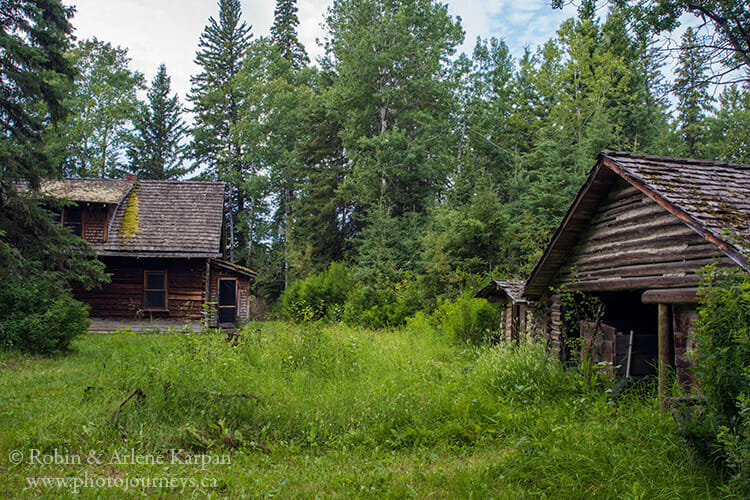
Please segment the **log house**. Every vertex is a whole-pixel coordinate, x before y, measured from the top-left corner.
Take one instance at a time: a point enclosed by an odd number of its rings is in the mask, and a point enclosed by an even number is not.
[[[210,324],[224,326],[248,319],[251,295],[250,284],[255,275],[252,270],[221,260],[224,184],[220,182],[138,180],[132,175],[125,180],[103,179],[67,179],[43,182],[40,190],[44,195],[74,201],[55,217],[60,224],[88,241],[97,252],[111,278],[111,282],[95,290],[74,289],[74,296],[91,307],[91,317],[107,318],[201,320],[205,304],[210,304]]]

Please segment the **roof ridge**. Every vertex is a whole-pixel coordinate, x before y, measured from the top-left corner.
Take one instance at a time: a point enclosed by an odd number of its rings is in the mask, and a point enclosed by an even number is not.
[[[599,155],[608,157],[614,160],[620,157],[636,159],[643,159],[656,162],[664,162],[701,165],[713,166],[732,167],[746,169],[750,169],[750,164],[742,163],[734,163],[715,160],[698,159],[694,158],[674,157],[663,156],[629,152],[624,151],[602,150]]]

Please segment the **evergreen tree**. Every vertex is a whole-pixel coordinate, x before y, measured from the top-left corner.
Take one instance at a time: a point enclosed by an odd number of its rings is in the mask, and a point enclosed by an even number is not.
[[[722,161],[741,163],[750,163],[750,91],[747,87],[743,88],[734,85],[727,88],[719,97],[719,110],[714,118],[709,120],[711,141],[710,156]]]
[[[706,113],[712,109],[711,98],[708,92],[709,83],[706,77],[708,60],[704,51],[697,44],[696,33],[689,27],[683,35],[680,51],[679,62],[673,89],[678,101],[677,106],[679,129],[678,131],[684,147],[682,154],[695,158],[701,158],[706,154],[707,130]]]
[[[177,179],[188,171],[183,166],[183,142],[187,135],[187,129],[181,116],[182,108],[177,95],[170,97],[170,78],[167,74],[166,67],[161,64],[148,92],[148,106],[143,109],[135,121],[135,138],[128,151],[131,164],[131,170],[143,179]]]
[[[304,47],[299,40],[296,31],[299,21],[297,15],[297,11],[296,0],[277,0],[276,7],[274,13],[274,22],[270,29],[272,41],[279,51],[282,57],[286,59],[290,64],[293,70],[298,70],[304,67],[310,61]]]
[[[229,233],[227,240],[229,258],[233,261],[235,248],[243,248],[247,243],[247,229],[238,225],[238,215],[245,211],[246,195],[242,188],[249,167],[243,160],[244,154],[241,145],[230,131],[238,123],[243,98],[236,84],[236,77],[241,70],[252,35],[250,29],[241,18],[240,0],[219,0],[219,22],[212,17],[200,37],[195,62],[201,69],[199,74],[191,77],[191,91],[189,99],[193,105],[195,126],[192,130],[191,156],[205,171],[206,176],[227,182],[228,190],[226,203]]]
[[[75,89],[67,103],[71,111],[63,128],[63,135],[54,140],[65,149],[64,169],[66,173],[87,177],[121,177],[125,168],[124,159],[127,146],[132,140],[131,130],[133,117],[137,114],[140,105],[136,92],[144,87],[142,74],[129,69],[127,50],[93,38],[79,43],[70,53],[78,74],[75,84]]]
[[[60,170],[47,154],[42,139],[45,126],[56,124],[65,117],[64,94],[72,85],[75,69],[64,56],[70,38],[72,9],[63,7],[59,0],[5,0],[0,10],[0,134],[4,138],[0,142],[0,278],[4,286],[0,289],[0,348],[19,348],[35,351],[65,350],[74,335],[83,332],[87,327],[85,307],[70,298],[68,286],[73,281],[92,286],[104,280],[103,267],[87,243],[53,223],[48,211],[42,207],[37,189],[40,179],[59,176]],[[18,192],[19,182],[30,188],[24,195]]]

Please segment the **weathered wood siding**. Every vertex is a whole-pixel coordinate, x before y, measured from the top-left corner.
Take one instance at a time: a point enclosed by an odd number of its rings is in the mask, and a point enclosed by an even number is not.
[[[735,265],[713,245],[697,234],[676,217],[640,191],[621,180],[600,205],[589,226],[565,265],[556,285],[575,283],[575,289],[587,291],[617,291],[696,286],[700,277],[694,272],[717,260],[728,266]]]
[[[218,288],[219,280],[223,278],[228,279],[236,279],[237,283],[237,318],[246,322],[249,318],[250,290],[250,280],[248,277],[231,272],[231,271],[222,269],[217,266],[213,266],[211,272],[211,280],[209,294],[210,300],[214,305],[218,304]],[[214,326],[217,322],[217,312],[212,312],[210,323]]]
[[[111,282],[98,289],[87,291],[79,288],[74,290],[75,297],[91,306],[91,317],[113,317],[145,319],[152,318],[177,318],[197,321],[201,319],[202,305],[205,299],[205,259],[143,259],[103,257],[107,272],[111,274]],[[144,291],[144,273],[146,271],[166,271],[167,283],[167,311],[143,311]]]

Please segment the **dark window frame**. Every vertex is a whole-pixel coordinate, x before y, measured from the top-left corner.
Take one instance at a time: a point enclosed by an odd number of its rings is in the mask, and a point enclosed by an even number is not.
[[[167,270],[144,270],[143,279],[143,311],[168,311],[168,289]],[[148,307],[148,297],[149,293],[153,293],[156,292],[161,292],[163,295],[163,302],[164,306],[160,308],[156,307]],[[163,288],[154,288],[152,289],[148,288],[148,277],[150,274],[157,275],[161,275],[163,280]]]
[[[85,224],[85,211],[82,206],[78,205],[73,206],[69,206],[63,207],[60,218],[60,223],[62,228],[70,227],[73,228],[79,228],[77,232],[76,230],[70,231],[74,234],[82,238],[83,238],[84,234]],[[68,221],[68,216],[70,208],[75,208],[80,210],[80,220],[72,222]]]

